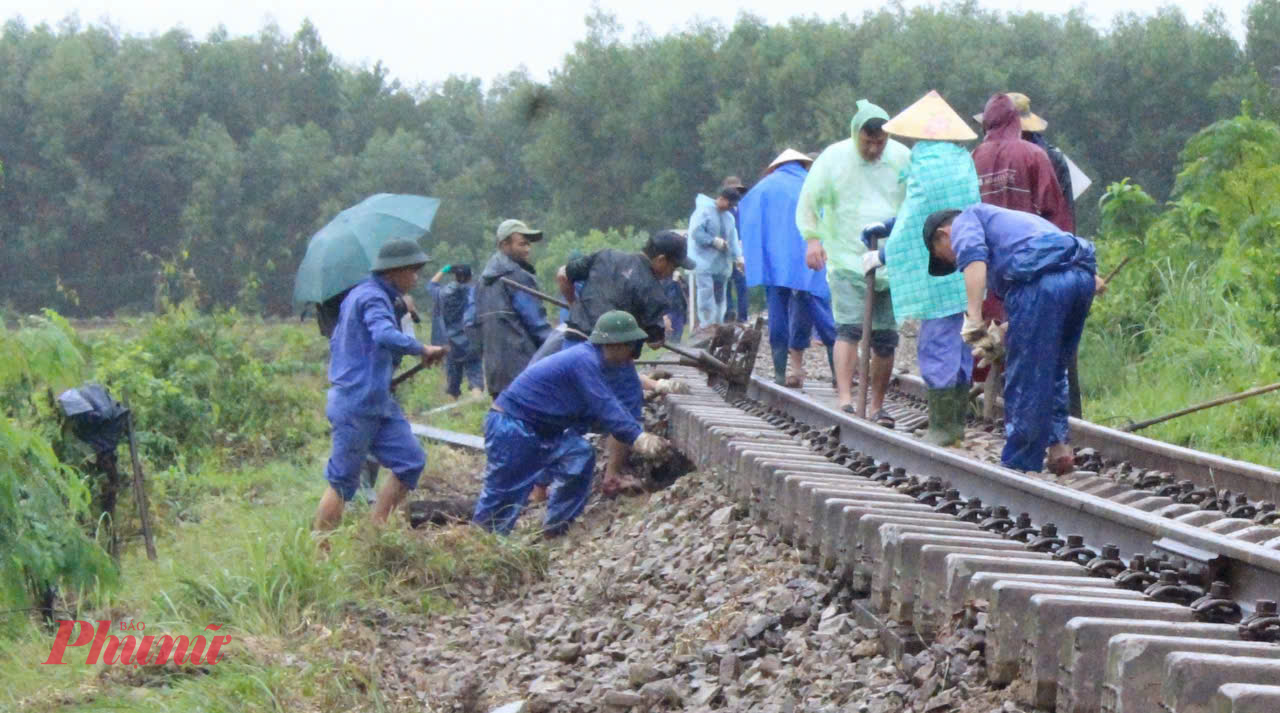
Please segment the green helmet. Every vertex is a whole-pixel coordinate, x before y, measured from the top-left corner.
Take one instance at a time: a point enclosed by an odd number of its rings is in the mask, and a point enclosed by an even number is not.
[[[620,310],[614,310],[605,313],[598,319],[589,339],[592,344],[616,344],[633,342],[647,338],[647,333],[640,328],[635,319],[630,313]]]
[[[379,272],[409,266],[421,266],[430,261],[429,257],[423,252],[416,241],[408,239],[394,239],[386,242],[379,251],[378,256],[371,269],[372,272]]]

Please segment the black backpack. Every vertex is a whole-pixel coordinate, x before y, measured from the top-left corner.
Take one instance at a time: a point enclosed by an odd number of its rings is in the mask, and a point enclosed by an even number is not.
[[[129,411],[111,396],[102,385],[90,382],[59,394],[58,401],[75,436],[91,446],[97,454],[113,451],[125,432]]]

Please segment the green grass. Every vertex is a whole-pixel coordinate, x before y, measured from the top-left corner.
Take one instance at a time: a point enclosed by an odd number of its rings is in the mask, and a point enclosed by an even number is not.
[[[1198,275],[1190,270],[1183,273],[1161,272],[1162,295],[1153,303],[1134,306],[1108,302],[1110,295],[1098,299],[1079,353],[1086,419],[1117,427],[1166,414],[1204,401],[1280,380],[1280,354],[1256,335],[1247,311],[1227,297],[1211,276]],[[1274,467],[1280,467],[1280,394],[1273,393],[1183,416],[1140,431],[1140,435]]]
[[[312,514],[324,487],[322,474],[329,443],[320,435],[299,450],[259,462],[225,450],[204,453],[194,466],[150,473],[159,561],[150,563],[134,538],[121,559],[121,586],[111,593],[84,592],[79,620],[131,618],[146,623],[146,633],[196,636],[213,622],[232,638],[223,661],[205,668],[86,666],[83,649],[69,649],[63,666],[44,666],[54,634],[33,621],[21,636],[0,641],[0,711],[346,711],[421,710],[388,700],[378,691],[377,667],[350,663],[349,651],[372,652],[377,640],[361,622],[361,613],[380,610],[409,622],[451,611],[481,591],[504,597],[546,572],[548,551],[535,539],[495,537],[467,526],[415,531],[402,527],[373,528],[363,505],[351,505],[326,557],[320,555],[309,531]],[[452,401],[443,393],[441,368],[421,373],[401,396],[410,418],[443,428],[478,433],[489,398],[425,418],[424,411]],[[249,334],[265,330],[254,350],[279,349],[279,359],[296,361],[299,388],[324,389],[323,372],[308,364],[314,354],[312,326],[268,325],[246,327]],[[473,490],[483,457],[429,444],[429,466],[422,479],[447,491]],[[132,500],[123,497],[119,512],[132,513]],[[127,533],[136,529],[127,517],[120,524]]]

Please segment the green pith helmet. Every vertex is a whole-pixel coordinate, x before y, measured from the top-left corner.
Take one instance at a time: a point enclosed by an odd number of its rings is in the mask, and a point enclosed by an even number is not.
[[[405,239],[395,239],[385,243],[379,251],[378,256],[371,269],[372,272],[379,272],[409,266],[421,266],[430,261],[428,255],[423,252],[416,241]]]
[[[589,337],[590,342],[594,344],[616,344],[633,342],[648,338],[647,333],[640,329],[635,319],[630,313],[620,310],[613,310],[601,315]]]

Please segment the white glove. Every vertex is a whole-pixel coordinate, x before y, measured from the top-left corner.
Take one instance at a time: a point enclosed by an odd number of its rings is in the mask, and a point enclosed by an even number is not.
[[[744,271],[745,267],[745,262],[743,258],[740,257],[735,260],[735,266],[738,271]]]
[[[713,239],[712,245],[715,249],[719,251],[723,251],[727,250],[728,245],[726,240],[718,237]]]
[[[645,432],[636,439],[632,445],[632,449],[636,454],[646,458],[658,458],[665,454],[669,446],[667,441],[653,434]]]
[[[862,257],[861,265],[864,274],[868,273],[884,265],[880,258],[878,250],[868,250]]]
[[[961,331],[962,340],[966,343],[971,345],[975,344],[985,336],[987,331],[986,325],[984,321],[972,321],[966,311]]]
[[[1006,353],[1005,340],[1007,329],[1007,324],[1001,325],[993,322],[987,330],[984,336],[974,343],[972,353],[978,367],[983,368],[995,363],[1002,362]]]
[[[656,382],[653,391],[659,394],[689,394],[691,391],[689,386],[685,382],[674,379],[664,379]]]

